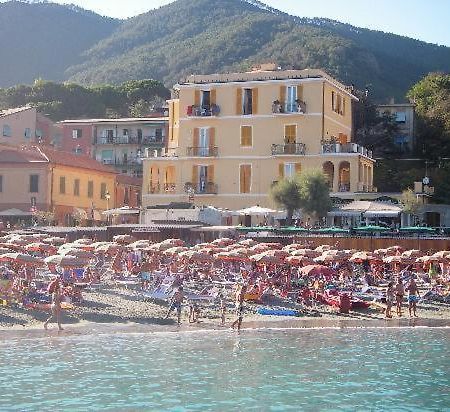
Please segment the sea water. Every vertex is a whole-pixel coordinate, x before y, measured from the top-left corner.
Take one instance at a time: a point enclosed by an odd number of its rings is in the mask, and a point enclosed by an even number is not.
[[[159,333],[115,334],[3,339],[0,343],[0,410],[50,411],[120,410],[218,411],[385,410],[450,410],[450,328],[350,328],[348,329],[246,330],[238,334],[229,331],[163,332]]]

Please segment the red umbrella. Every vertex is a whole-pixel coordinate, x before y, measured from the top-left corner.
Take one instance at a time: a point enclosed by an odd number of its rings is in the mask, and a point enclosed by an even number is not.
[[[22,264],[39,266],[44,264],[43,260],[24,253],[7,253],[0,256],[0,261],[5,261],[16,262]]]
[[[321,276],[319,275],[328,276],[332,276],[336,274],[336,272],[332,269],[326,266],[320,265],[309,265],[304,267],[300,268],[300,273],[306,276]]]

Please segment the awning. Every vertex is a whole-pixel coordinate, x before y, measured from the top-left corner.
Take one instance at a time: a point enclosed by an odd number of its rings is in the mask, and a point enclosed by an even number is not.
[[[236,230],[236,227],[232,226],[204,226],[200,227],[196,227],[192,229],[191,230],[191,231],[198,232],[220,232],[229,231],[231,232]]]
[[[25,212],[19,209],[15,208],[11,208],[0,212],[0,216],[5,217],[23,217],[32,216],[32,213],[30,212]]]
[[[355,210],[354,211],[346,210],[335,210],[328,212],[329,217],[330,216],[353,216],[362,216],[360,215],[364,212]]]
[[[388,210],[381,210],[377,211],[367,211],[363,213],[363,216],[368,218],[377,217],[398,217],[400,213],[400,211]]]

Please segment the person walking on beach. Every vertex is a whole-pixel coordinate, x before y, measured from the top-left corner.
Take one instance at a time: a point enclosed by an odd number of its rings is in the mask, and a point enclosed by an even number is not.
[[[55,317],[59,330],[63,330],[61,323],[61,293],[59,279],[57,279],[51,283],[48,290],[52,293],[51,316],[45,321],[44,326],[47,331],[48,323]]]
[[[386,308],[385,317],[388,318],[392,318],[391,309],[393,305],[394,301],[395,293],[395,289],[393,285],[393,282],[389,282],[388,286],[386,290]]]
[[[181,322],[181,313],[182,303],[184,299],[183,287],[180,286],[175,292],[171,300],[171,303],[168,311],[166,315],[165,319],[169,319],[168,318],[173,309],[177,309],[177,321],[179,326]]]
[[[397,280],[397,283],[395,287],[396,299],[396,307],[398,317],[402,316],[402,306],[403,298],[405,293],[405,289],[401,278],[400,275]]]
[[[244,300],[245,294],[247,290],[247,287],[244,283],[237,288],[235,297],[236,313],[236,320],[232,323],[231,328],[240,331],[243,318]]]
[[[408,294],[408,306],[410,318],[413,314],[415,318],[416,316],[417,318],[416,309],[416,305],[420,297],[418,287],[413,277],[410,282],[407,288]]]

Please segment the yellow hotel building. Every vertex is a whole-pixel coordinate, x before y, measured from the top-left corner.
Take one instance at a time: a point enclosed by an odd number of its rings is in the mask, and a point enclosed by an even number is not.
[[[169,102],[169,134],[164,155],[144,158],[143,206],[191,201],[198,205],[210,205],[234,210],[254,205],[275,207],[269,195],[270,189],[274,182],[309,168],[322,168],[328,179],[332,196],[351,199],[377,190],[373,187],[373,160],[371,152],[352,142],[352,101],[357,100],[350,89],[321,71],[309,70],[257,71],[242,73],[203,75],[193,75],[174,87],[172,98]]]

